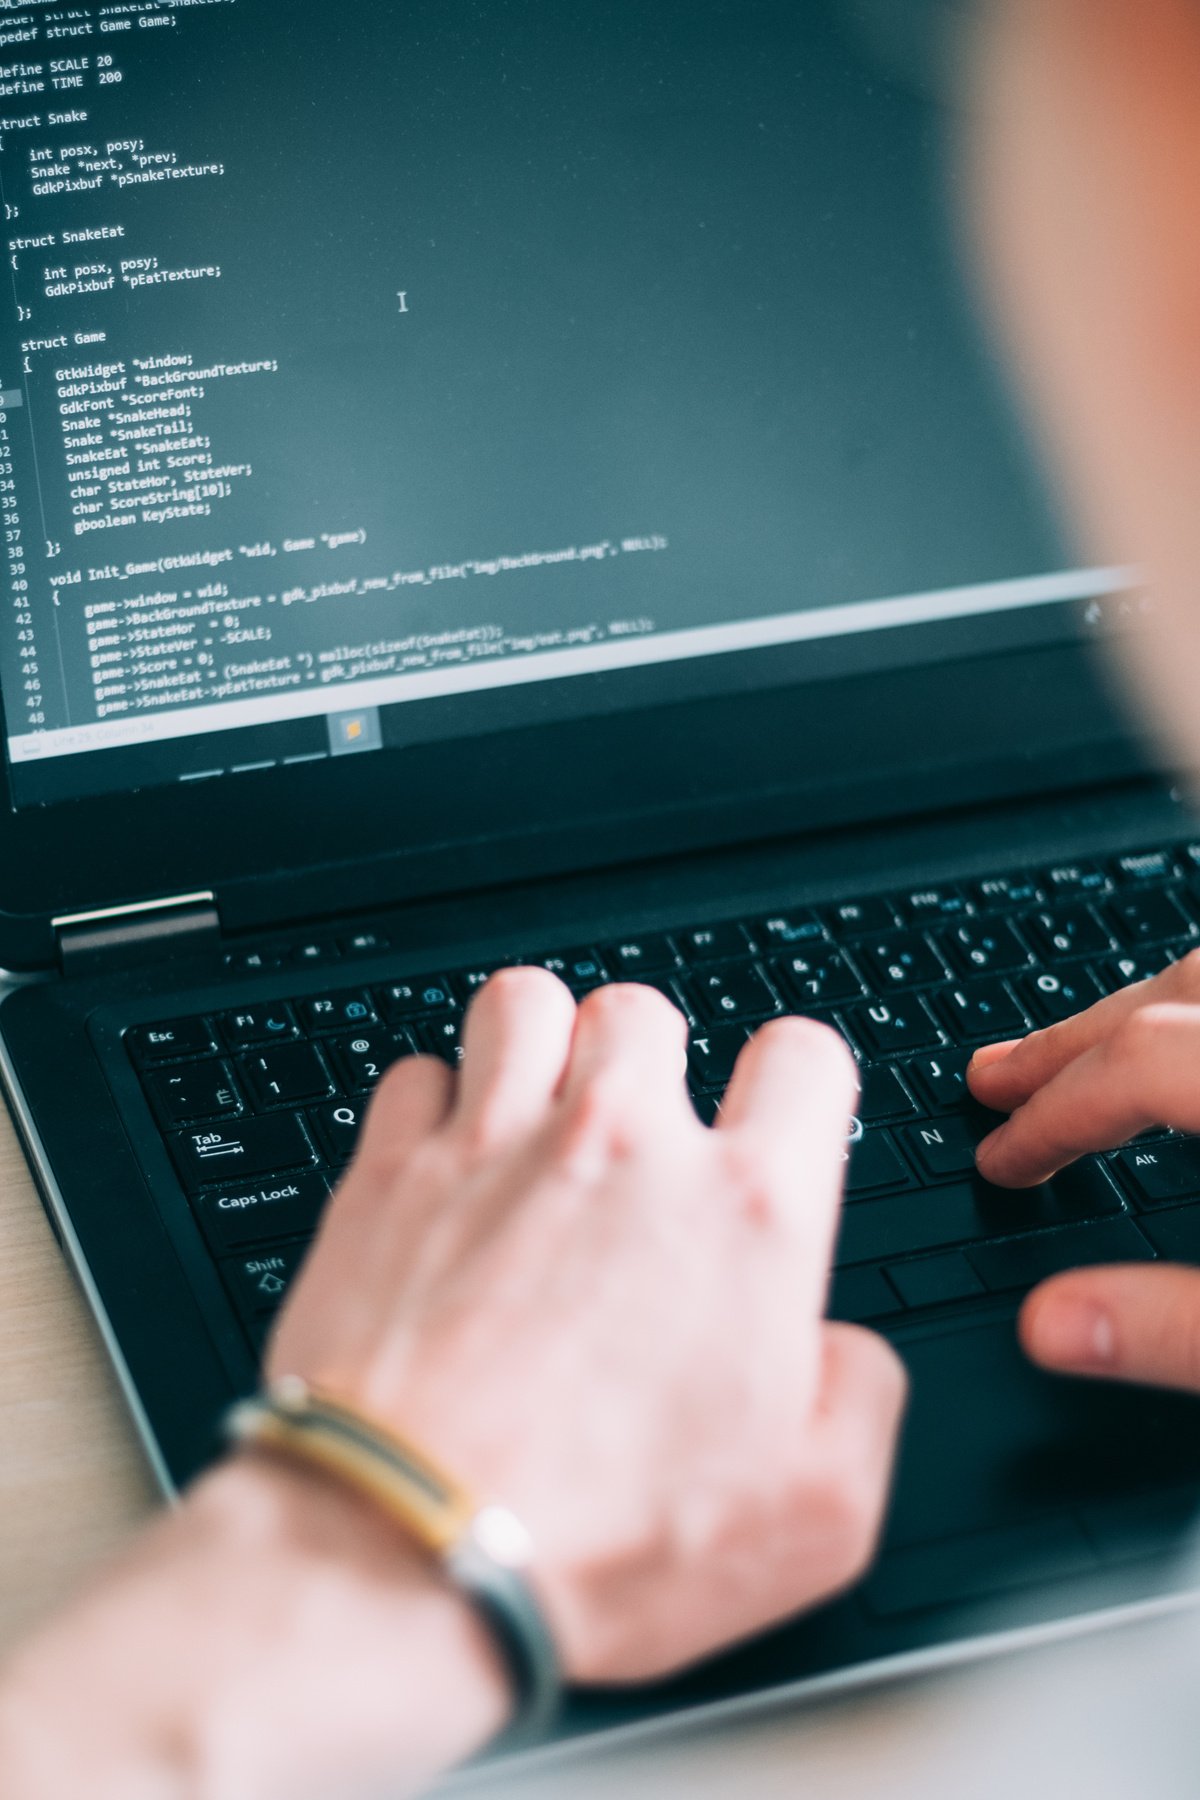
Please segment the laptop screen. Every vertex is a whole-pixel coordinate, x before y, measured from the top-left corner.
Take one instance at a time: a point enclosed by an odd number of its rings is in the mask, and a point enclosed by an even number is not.
[[[795,680],[1072,637],[1114,573],[1070,567],[982,342],[957,264],[937,100],[859,30],[861,8],[831,0],[560,3],[556,0],[148,0],[74,6],[36,0],[0,11],[0,174],[12,292],[0,304],[0,479],[5,557],[0,670],[12,791],[20,806],[348,756],[624,703],[633,693],[691,697],[736,685],[744,652],[772,649]]]

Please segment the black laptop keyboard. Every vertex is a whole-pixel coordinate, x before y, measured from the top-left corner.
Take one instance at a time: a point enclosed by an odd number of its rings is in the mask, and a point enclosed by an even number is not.
[[[1018,1195],[989,1188],[974,1172],[974,1147],[996,1122],[968,1096],[964,1072],[974,1046],[1058,1021],[1200,946],[1200,844],[891,894],[510,958],[551,968],[580,996],[609,981],[649,982],[682,1008],[691,1023],[689,1080],[699,1116],[712,1122],[742,1043],[765,1019],[797,1011],[824,1017],[848,1038],[862,1064],[861,1118],[852,1125],[845,1208],[832,1300],[835,1317],[879,1322],[1020,1292],[1066,1266],[1164,1257],[1200,1261],[1200,1143],[1163,1131],[1107,1156],[1084,1159],[1047,1186]],[[193,1211],[251,1344],[258,1349],[353,1148],[371,1092],[390,1063],[420,1052],[458,1061],[463,1010],[497,965],[361,984],[354,979],[356,954],[378,955],[381,940],[369,934],[333,945],[299,945],[288,954],[305,965],[335,958],[328,992],[130,1029],[125,1039]],[[236,965],[254,971],[280,960],[249,951]]]

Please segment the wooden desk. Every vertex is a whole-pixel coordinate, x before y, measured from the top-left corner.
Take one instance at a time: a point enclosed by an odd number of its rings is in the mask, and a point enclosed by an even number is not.
[[[84,1575],[128,1538],[157,1502],[152,1482],[90,1315],[50,1231],[9,1118],[0,1105],[0,1653],[20,1633],[77,1589]]]

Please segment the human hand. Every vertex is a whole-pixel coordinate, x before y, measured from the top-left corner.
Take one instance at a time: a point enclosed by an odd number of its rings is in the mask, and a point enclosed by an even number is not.
[[[986,1106],[1012,1116],[978,1147],[978,1167],[990,1182],[1017,1188],[1044,1180],[1081,1154],[1116,1146],[1157,1125],[1200,1133],[1200,951],[1192,953],[1157,977],[1110,996],[1086,1012],[1017,1043],[991,1046],[976,1055],[967,1074],[972,1093]],[[1027,1300],[1021,1319],[1021,1340],[1033,1360],[1056,1370],[1200,1391],[1200,1272],[1166,1264],[1073,1271],[1045,1283]]]
[[[610,1683],[653,1679],[828,1597],[852,1582],[867,1566],[880,1528],[905,1388],[899,1362],[878,1337],[822,1320],[856,1077],[843,1044],[823,1026],[794,1019],[769,1024],[742,1053],[717,1129],[702,1128],[686,1099],[682,1017],[652,989],[614,986],[589,996],[577,1010],[566,988],[542,971],[512,970],[494,977],[468,1014],[462,1073],[416,1058],[391,1070],[371,1107],[357,1159],[334,1201],[269,1351],[268,1376],[300,1375],[410,1436],[481,1496],[513,1507],[535,1539],[535,1578],[572,1681]]]

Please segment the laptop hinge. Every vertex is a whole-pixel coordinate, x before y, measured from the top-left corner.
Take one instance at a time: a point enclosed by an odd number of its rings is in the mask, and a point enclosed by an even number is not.
[[[101,972],[108,969],[141,964],[181,954],[195,955],[220,941],[220,921],[215,894],[204,892],[65,916],[53,920],[63,972],[69,976]]]

